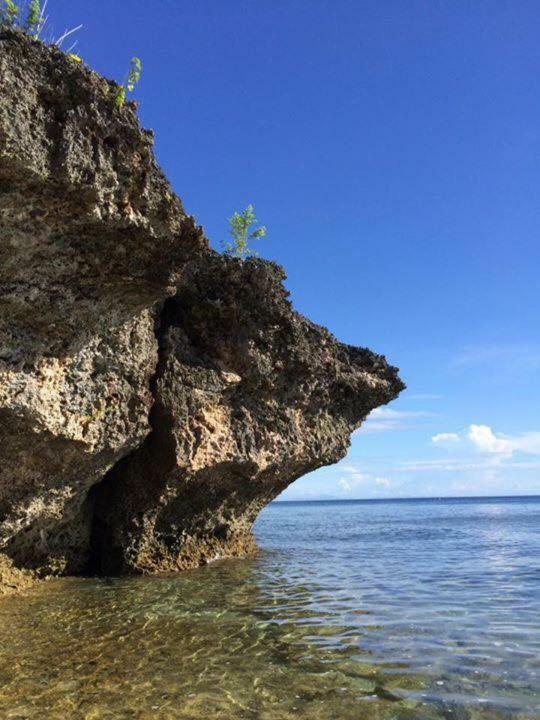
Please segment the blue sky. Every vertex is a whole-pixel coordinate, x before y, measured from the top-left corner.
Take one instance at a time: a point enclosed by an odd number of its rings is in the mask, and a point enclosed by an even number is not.
[[[289,498],[519,494],[540,492],[540,242],[540,92],[540,3],[535,1],[466,0],[192,0],[49,0],[49,30],[57,34],[82,22],[77,50],[91,66],[108,76],[121,79],[133,54],[143,60],[143,77],[135,93],[144,125],[156,131],[156,154],[189,212],[195,215],[216,247],[226,235],[226,218],[251,201],[268,232],[259,252],[285,266],[295,308],[330,328],[340,340],[376,349],[401,368],[408,389],[397,402],[379,412],[353,437],[350,455],[342,463],[299,480],[282,497]]]

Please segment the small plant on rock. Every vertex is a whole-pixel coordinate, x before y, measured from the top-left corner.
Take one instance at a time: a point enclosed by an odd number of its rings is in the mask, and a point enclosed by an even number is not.
[[[115,97],[115,101],[118,107],[121,107],[125,104],[127,93],[133,91],[140,80],[142,69],[142,61],[137,57],[133,57],[130,63],[130,68],[125,83],[117,88]]]
[[[32,37],[39,38],[47,19],[45,15],[48,0],[28,0],[24,1],[10,0],[0,0],[0,29],[19,27]],[[131,59],[129,70],[124,84],[119,86],[114,94],[114,100],[117,106],[121,107],[125,104],[127,93],[133,92],[141,77],[142,65],[141,61],[137,56]],[[82,24],[64,32],[59,38],[50,40],[50,44],[60,48],[66,39],[81,29]],[[76,42],[65,51],[68,58],[77,64],[82,62],[80,56],[72,52]]]
[[[17,3],[12,0],[0,0],[0,28],[10,27],[14,27],[19,20],[21,11]]]
[[[267,235],[265,226],[260,226],[251,230],[252,227],[258,222],[254,213],[254,207],[250,204],[240,213],[236,211],[229,220],[229,230],[232,240],[223,244],[223,251],[227,255],[245,260],[248,256],[258,254],[249,248],[250,241],[257,240]]]
[[[28,7],[28,11],[24,26],[24,29],[31,35],[36,38],[38,38],[40,34],[44,21],[44,19],[40,0],[31,0]]]
[[[17,2],[17,0],[0,0],[0,29],[18,27],[25,31],[29,35],[38,39],[47,21],[45,14],[47,4],[47,0],[43,2],[40,0],[26,0]],[[64,32],[59,38],[55,40],[51,37],[48,44],[55,45],[60,48],[63,42],[74,33],[81,29],[83,25],[80,25]],[[69,52],[76,45],[76,41],[68,51]]]

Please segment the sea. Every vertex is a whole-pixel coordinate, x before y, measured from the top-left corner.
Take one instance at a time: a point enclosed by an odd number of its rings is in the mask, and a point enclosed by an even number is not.
[[[0,719],[144,719],[363,720],[495,720],[540,718],[540,497],[380,500],[376,501],[276,502],[264,509],[254,528],[261,551],[254,559],[219,561],[200,569],[165,578],[67,579],[52,581],[25,597],[10,597],[0,601]]]

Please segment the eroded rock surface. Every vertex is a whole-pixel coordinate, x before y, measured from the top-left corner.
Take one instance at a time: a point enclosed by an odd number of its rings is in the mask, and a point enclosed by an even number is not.
[[[0,33],[0,550],[18,566],[43,574],[93,571],[105,573],[166,571],[191,567],[218,556],[252,553],[251,525],[260,509],[297,477],[344,456],[350,434],[373,408],[394,399],[403,387],[396,370],[370,351],[339,344],[328,332],[291,311],[280,268],[266,261],[225,259],[210,251],[202,231],[186,213],[153,159],[151,134],[140,129],[133,106],[115,107],[113,84],[55,50],[11,30]]]
[[[351,433],[373,408],[392,400],[403,387],[394,368],[388,366],[384,358],[367,350],[338,343],[330,333],[292,310],[283,285],[283,271],[275,264],[259,260],[243,261],[212,255],[187,267],[176,295],[165,304],[159,329],[160,361],[154,384],[155,403],[151,415],[153,430],[141,449],[125,460],[96,490],[94,562],[101,573],[168,571],[197,565],[212,558],[252,552],[254,544],[250,529],[259,511],[297,478],[319,467],[336,462],[346,454]]]
[[[149,431],[148,416],[152,401],[149,383],[157,364],[156,316],[165,298],[173,292],[184,263],[207,249],[206,239],[184,210],[154,161],[151,135],[140,128],[133,107],[116,108],[113,85],[61,53],[14,31],[0,34],[0,548],[22,566],[39,568],[43,572],[76,572],[87,564],[89,525],[85,501],[88,490],[120,458],[140,444]]]

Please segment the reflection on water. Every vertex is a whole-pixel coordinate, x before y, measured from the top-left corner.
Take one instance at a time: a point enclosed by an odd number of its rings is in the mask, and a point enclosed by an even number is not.
[[[416,720],[440,718],[490,720],[539,717],[540,705],[534,693],[538,678],[540,648],[539,609],[540,503],[536,501],[492,502],[284,504],[269,507],[258,522],[258,538],[264,550],[256,560],[219,563],[172,578],[54,581],[26,598],[9,598],[0,603],[0,718],[116,719],[247,718],[266,720],[309,718],[315,720]]]

